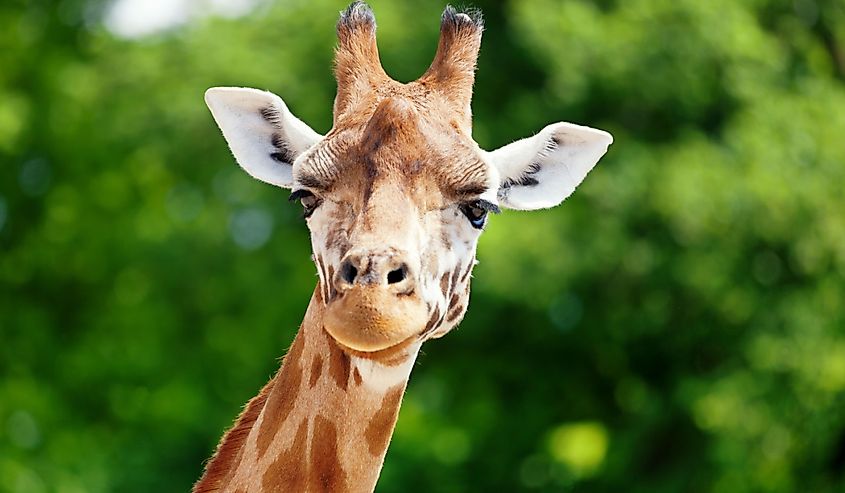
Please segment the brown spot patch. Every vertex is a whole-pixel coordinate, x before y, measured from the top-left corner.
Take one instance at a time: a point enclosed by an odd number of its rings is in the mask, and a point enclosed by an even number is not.
[[[328,295],[327,302],[332,301],[336,297],[337,293],[334,287],[334,277],[335,271],[333,265],[328,266],[326,282],[328,287]]]
[[[458,280],[460,273],[460,266],[456,267],[453,273],[451,280],[451,285],[453,290],[456,288]]]
[[[440,288],[444,298],[448,298],[449,294],[449,272],[443,274],[440,280]]]
[[[279,454],[269,466],[262,476],[262,487],[264,491],[273,492],[303,492],[307,490],[305,454],[307,435],[307,422],[304,417],[299,424],[291,447]]]
[[[453,293],[453,294],[449,302],[449,306],[452,307],[456,305],[460,300],[460,297],[458,293]]]
[[[388,390],[383,399],[380,408],[375,414],[365,430],[365,438],[367,442],[369,452],[375,457],[379,457],[385,453],[397,418],[402,397],[404,390],[404,383],[395,386]]]
[[[310,450],[309,491],[332,493],[348,491],[346,484],[346,475],[339,461],[337,429],[334,423],[322,416],[317,415],[314,420],[314,426]]]
[[[321,304],[324,302],[322,291],[323,293],[323,288],[322,281],[318,281],[317,286],[316,285],[313,297],[314,296],[316,303]]]
[[[362,377],[357,367],[353,369],[353,371],[352,375],[356,386],[360,386],[362,383]]]
[[[320,376],[322,369],[323,361],[321,355],[315,355],[312,362],[309,379],[309,388],[313,388],[316,384]]]
[[[447,315],[446,320],[448,323],[452,323],[464,312],[464,307],[463,303],[461,303],[451,307]]]
[[[332,284],[331,280],[327,277],[327,273],[324,266],[322,257],[316,255],[315,261],[320,277],[320,289],[322,298],[326,301],[330,301],[330,287]]]
[[[425,334],[429,332],[435,328],[440,318],[440,312],[439,307],[435,307],[434,311],[433,311],[431,316],[426,325],[423,333]]]
[[[398,366],[406,362],[411,355],[405,352],[401,352],[389,358],[379,361],[383,366],[392,367]]]
[[[329,370],[332,377],[339,388],[343,390],[347,390],[350,373],[350,358],[337,344],[330,336],[328,342],[330,350],[329,361]]]
[[[466,281],[472,271],[473,263],[471,260],[467,265],[465,270],[461,276],[460,281],[462,283]]]
[[[296,396],[299,391],[303,373],[300,361],[304,345],[304,336],[300,331],[295,338],[293,345],[285,358],[276,378],[276,382],[265,407],[257,441],[258,452],[259,458],[262,457],[292,410],[294,406]]]
[[[343,223],[342,218],[344,218],[350,213],[349,206],[347,203],[346,207],[339,208],[332,219],[334,223],[334,227],[330,228],[326,233],[326,242],[325,246],[329,251],[338,252],[345,252],[349,250],[348,233],[347,229],[341,226]]]

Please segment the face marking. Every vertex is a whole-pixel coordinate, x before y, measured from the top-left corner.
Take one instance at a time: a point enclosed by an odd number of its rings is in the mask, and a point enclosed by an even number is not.
[[[329,265],[327,271],[326,284],[328,288],[327,302],[331,302],[336,296],[337,292],[334,286],[334,277],[335,273],[333,265]]]
[[[423,335],[427,334],[437,327],[436,326],[440,319],[440,311],[439,307],[435,307],[435,308],[426,326]]]
[[[449,311],[446,317],[446,321],[450,323],[455,322],[458,317],[464,312],[464,304],[457,304],[452,306]]]
[[[460,273],[460,266],[456,266],[453,272],[450,285],[453,291],[457,287],[458,277]]]
[[[440,287],[441,291],[443,294],[444,298],[447,298],[448,296],[450,284],[449,283],[449,276],[448,272],[443,274],[440,281]]]
[[[448,306],[453,307],[457,305],[460,299],[460,295],[457,293],[453,293]]]
[[[469,262],[466,266],[464,272],[461,276],[460,281],[462,283],[466,282],[472,270],[473,265],[475,264],[473,262]]]

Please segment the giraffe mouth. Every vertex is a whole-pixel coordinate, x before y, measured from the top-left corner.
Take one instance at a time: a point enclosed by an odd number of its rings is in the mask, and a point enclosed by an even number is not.
[[[358,286],[340,294],[327,305],[324,321],[326,331],[338,342],[349,349],[362,352],[374,352],[384,350],[401,344],[421,333],[428,319],[426,306],[417,295],[398,295],[377,286]]]

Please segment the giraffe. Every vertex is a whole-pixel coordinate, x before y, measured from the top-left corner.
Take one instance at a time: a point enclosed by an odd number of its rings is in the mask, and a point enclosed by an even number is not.
[[[323,137],[292,114],[279,96],[252,88],[210,88],[204,97],[237,162],[247,173],[260,180],[292,191],[289,199],[301,201],[310,235],[318,280],[300,328],[277,374],[249,401],[231,429],[223,437],[193,492],[371,492],[375,488],[414,362],[424,341],[444,336],[460,322],[467,308],[477,241],[489,215],[502,209],[533,210],[556,206],[570,195],[613,142],[610,133],[565,122],[550,124],[536,134],[492,151],[483,151],[471,137],[471,96],[483,25],[480,13],[446,7],[441,19],[440,38],[432,64],[418,80],[403,84],[388,77],[379,60],[374,13],[364,2],[355,2],[340,14],[334,72],[337,82],[332,129]]]

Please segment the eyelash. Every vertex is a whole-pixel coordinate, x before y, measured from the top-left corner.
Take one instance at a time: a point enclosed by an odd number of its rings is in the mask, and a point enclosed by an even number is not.
[[[487,216],[489,212],[494,212],[492,213],[497,214],[501,211],[497,205],[482,199],[479,199],[474,201],[464,203],[459,205],[459,209],[467,218],[472,226],[477,229],[482,229],[485,225]]]
[[[299,200],[303,207],[304,211],[304,219],[310,217],[322,201],[315,196],[312,192],[304,189],[300,189],[292,192],[289,197],[288,201],[295,201]]]

